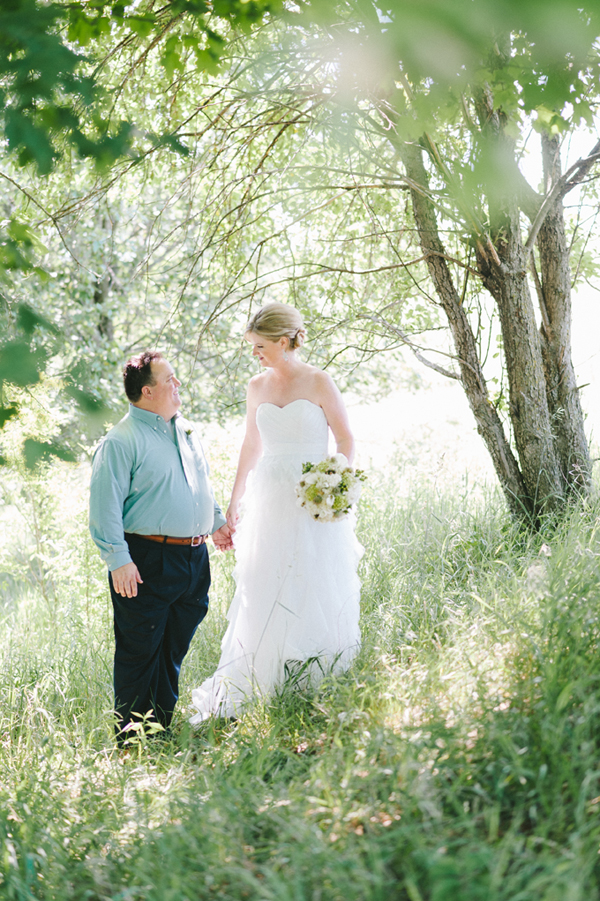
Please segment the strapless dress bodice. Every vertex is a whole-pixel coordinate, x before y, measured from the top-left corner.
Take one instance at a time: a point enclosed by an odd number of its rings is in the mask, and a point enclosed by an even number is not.
[[[327,454],[328,446],[328,425],[326,417],[321,407],[311,401],[301,398],[280,407],[271,403],[262,403],[258,406],[256,419],[263,446],[263,456],[295,455],[307,458]]]

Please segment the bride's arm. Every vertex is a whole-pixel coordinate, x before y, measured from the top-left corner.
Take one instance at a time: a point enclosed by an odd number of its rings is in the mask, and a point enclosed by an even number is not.
[[[345,455],[351,466],[354,460],[355,450],[355,441],[350,426],[348,416],[341,393],[331,378],[327,373],[320,372],[318,376],[318,387],[319,401],[335,439],[337,452]]]
[[[256,421],[257,402],[256,395],[251,381],[248,387],[247,398],[247,409],[245,437],[242,444],[230,503],[226,514],[227,522],[231,530],[234,530],[239,520],[239,506],[245,490],[247,477],[256,464],[261,454],[262,444]]]

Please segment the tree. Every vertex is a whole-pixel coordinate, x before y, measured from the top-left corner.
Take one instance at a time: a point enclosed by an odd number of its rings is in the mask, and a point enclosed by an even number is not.
[[[140,121],[140,134],[169,136],[137,149],[135,159],[119,163],[76,203],[87,207],[145,171],[173,147],[188,154],[186,165],[172,164],[168,177],[177,184],[167,208],[175,220],[184,185],[203,215],[188,214],[168,233],[189,263],[181,280],[178,305],[188,296],[195,276],[209,258],[220,274],[221,288],[210,287],[202,301],[202,335],[270,291],[283,284],[323,333],[339,341],[329,356],[351,353],[351,366],[385,348],[410,347],[425,363],[461,381],[512,511],[532,521],[590,488],[590,462],[570,353],[570,256],[579,251],[581,225],[564,218],[563,199],[572,191],[581,205],[600,148],[591,141],[590,152],[561,174],[561,143],[581,120],[591,122],[597,95],[599,13],[572,0],[520,3],[515,0],[447,0],[376,2],[369,0],[303,0],[265,18],[257,7],[255,36],[212,39],[190,6],[149,12],[148,32],[115,43],[110,34],[91,39],[86,52],[98,60],[98,83],[111,99],[115,121]],[[498,319],[509,394],[492,391],[485,369],[491,329],[482,326],[485,310]],[[454,366],[437,364],[424,352],[419,334],[436,326],[438,313],[444,316],[452,337]],[[526,182],[518,165],[530,129],[540,133],[545,184],[540,192]],[[215,51],[223,74],[198,79],[197,56]],[[67,222],[74,206],[50,205],[52,224]],[[111,286],[99,280],[97,309],[104,307]],[[317,282],[322,295],[318,303],[306,286]],[[160,90],[155,84],[159,69],[168,79]],[[153,95],[142,113],[138,97]],[[156,102],[161,89],[169,103]],[[357,226],[360,242],[348,234]]]
[[[570,254],[574,243],[568,239],[562,200],[586,180],[600,155],[600,141],[563,174],[561,170],[561,138],[582,120],[590,123],[597,98],[599,12],[595,5],[559,0],[547,3],[442,2],[348,0],[336,3],[308,0],[301,2],[298,23],[308,33],[316,27],[328,45],[329,78],[296,87],[307,96],[328,90],[328,104],[344,104],[348,116],[388,141],[402,162],[397,171],[410,191],[413,220],[438,303],[446,317],[452,335],[459,377],[512,511],[534,522],[541,513],[560,508],[573,496],[589,491],[591,466],[570,349],[571,291]],[[465,302],[469,278],[471,292],[485,290],[493,300],[499,318],[509,391],[508,412],[512,443],[485,380],[478,337]],[[532,126],[541,134],[544,186],[540,193],[527,183],[517,165],[526,130]],[[449,261],[465,273],[461,290]],[[454,232],[451,251],[443,237],[450,223]],[[539,304],[541,326],[537,326],[531,286]]]

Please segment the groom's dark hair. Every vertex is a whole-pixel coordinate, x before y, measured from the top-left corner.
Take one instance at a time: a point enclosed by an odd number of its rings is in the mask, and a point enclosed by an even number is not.
[[[129,400],[133,403],[138,402],[142,395],[142,388],[146,385],[153,385],[155,382],[152,374],[151,363],[162,359],[162,355],[158,352],[154,351],[145,351],[133,357],[128,360],[123,369],[123,376],[125,392]]]

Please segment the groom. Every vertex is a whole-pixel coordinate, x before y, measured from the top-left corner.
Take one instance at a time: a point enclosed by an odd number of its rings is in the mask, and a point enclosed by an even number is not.
[[[134,725],[143,719],[158,722],[165,730],[169,727],[178,697],[178,682],[181,665],[194,633],[207,612],[210,571],[205,537],[211,532],[214,545],[223,550],[232,547],[231,534],[211,488],[204,453],[193,427],[177,413],[181,404],[178,389],[181,385],[169,363],[158,352],[145,352],[127,361],[123,371],[125,391],[130,403],[129,413],[102,439],[94,455],[90,493],[90,532],[109,570],[109,583],[113,605],[115,638],[114,683],[118,743],[123,746]]]

